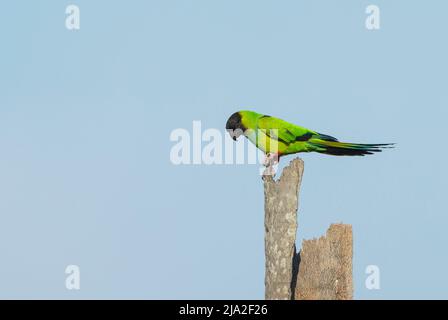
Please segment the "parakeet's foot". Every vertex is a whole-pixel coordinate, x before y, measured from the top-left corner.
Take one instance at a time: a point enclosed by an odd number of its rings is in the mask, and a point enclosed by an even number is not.
[[[267,153],[264,160],[264,163],[263,163],[265,167],[268,167],[276,165],[278,162],[278,155],[274,153]]]
[[[278,155],[274,153],[267,153],[263,164],[266,167],[262,175],[265,176],[273,176],[276,174],[276,170],[278,162]]]

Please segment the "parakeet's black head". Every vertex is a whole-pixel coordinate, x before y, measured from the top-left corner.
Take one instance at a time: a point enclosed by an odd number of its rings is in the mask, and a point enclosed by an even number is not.
[[[242,118],[239,112],[235,112],[235,113],[231,115],[226,124],[226,129],[233,140],[236,141],[239,136],[243,134],[246,129],[242,123]]]

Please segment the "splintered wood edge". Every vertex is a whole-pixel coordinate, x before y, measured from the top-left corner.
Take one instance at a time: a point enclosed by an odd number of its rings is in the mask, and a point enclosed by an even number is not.
[[[353,237],[352,229],[352,225],[348,224],[340,223],[334,223],[329,226],[329,227],[326,232],[326,234],[319,237],[317,237],[310,239],[304,239],[302,243],[302,248],[299,250],[303,250],[304,245],[311,243],[321,242],[326,240],[333,239],[342,239],[340,238],[346,239],[348,238],[351,242]]]
[[[327,254],[326,250],[331,250],[337,259],[342,258],[347,258],[340,262],[337,272],[341,275],[334,275],[346,280],[341,285],[334,293],[333,299],[341,300],[349,300],[353,299],[353,281],[352,277],[353,269],[353,238],[352,225],[340,223],[330,225],[325,234],[321,237],[303,241],[300,253],[302,259],[301,263],[306,263],[306,269],[301,269],[299,264],[298,282],[294,292],[295,296],[294,298],[299,300],[306,299],[325,299],[325,293],[308,285],[313,282],[306,281],[305,284],[301,283],[301,277],[306,276],[311,276],[314,278],[319,275],[314,273],[319,271],[309,269],[311,261],[313,261],[313,255],[315,255],[317,250],[325,250],[321,253]],[[305,270],[306,275],[300,272]]]
[[[301,180],[303,175],[304,169],[304,161],[300,158],[298,157],[292,160],[291,160],[289,164],[284,168],[280,177],[276,180],[274,179],[272,175],[263,175],[263,179],[265,183],[273,183],[277,184],[277,185],[281,183],[281,181],[289,178],[297,178],[300,183]]]

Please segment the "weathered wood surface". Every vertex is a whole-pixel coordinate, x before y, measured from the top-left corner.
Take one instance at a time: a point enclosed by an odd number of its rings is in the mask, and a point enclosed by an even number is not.
[[[279,180],[275,181],[272,176],[264,176],[265,212],[265,298],[269,300],[285,299],[283,300],[291,299],[292,295],[292,290],[291,286],[293,274],[293,267],[292,262],[295,255],[295,246],[297,226],[298,193],[304,169],[304,162],[300,159],[294,159],[288,167],[284,168],[283,173]]]
[[[269,300],[310,299],[352,299],[353,294],[352,273],[352,229],[350,225],[338,224],[331,225],[326,235],[318,239],[304,241],[300,252],[296,254],[297,214],[299,203],[299,192],[304,169],[304,162],[297,157],[285,168],[279,180],[275,181],[272,176],[267,175],[263,176],[264,183],[265,207],[265,298]]]
[[[353,298],[352,265],[353,246],[352,231],[351,225],[341,224],[332,224],[325,235],[317,239],[303,241],[302,248],[300,252],[300,260],[299,269],[295,291],[295,300],[349,300]]]

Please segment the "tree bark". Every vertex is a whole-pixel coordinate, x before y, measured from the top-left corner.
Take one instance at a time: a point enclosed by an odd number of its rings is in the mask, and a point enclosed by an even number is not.
[[[295,300],[351,300],[353,296],[352,267],[352,229],[351,225],[339,224],[332,224],[327,231],[326,235],[318,239],[308,240],[303,241],[298,267],[297,284],[295,290]]]
[[[310,299],[352,299],[352,229],[350,225],[337,224],[331,225],[327,232],[327,235],[316,240],[304,240],[302,252],[296,253],[297,213],[299,202],[298,196],[304,169],[304,162],[297,157],[285,168],[279,180],[275,181],[272,176],[264,175],[265,214],[265,298],[269,300]]]
[[[295,256],[295,246],[297,226],[298,193],[304,169],[304,164],[302,160],[298,158],[292,161],[288,167],[284,168],[281,178],[275,182],[272,176],[264,176],[265,212],[265,299],[270,300],[288,300],[292,298],[293,259]]]

